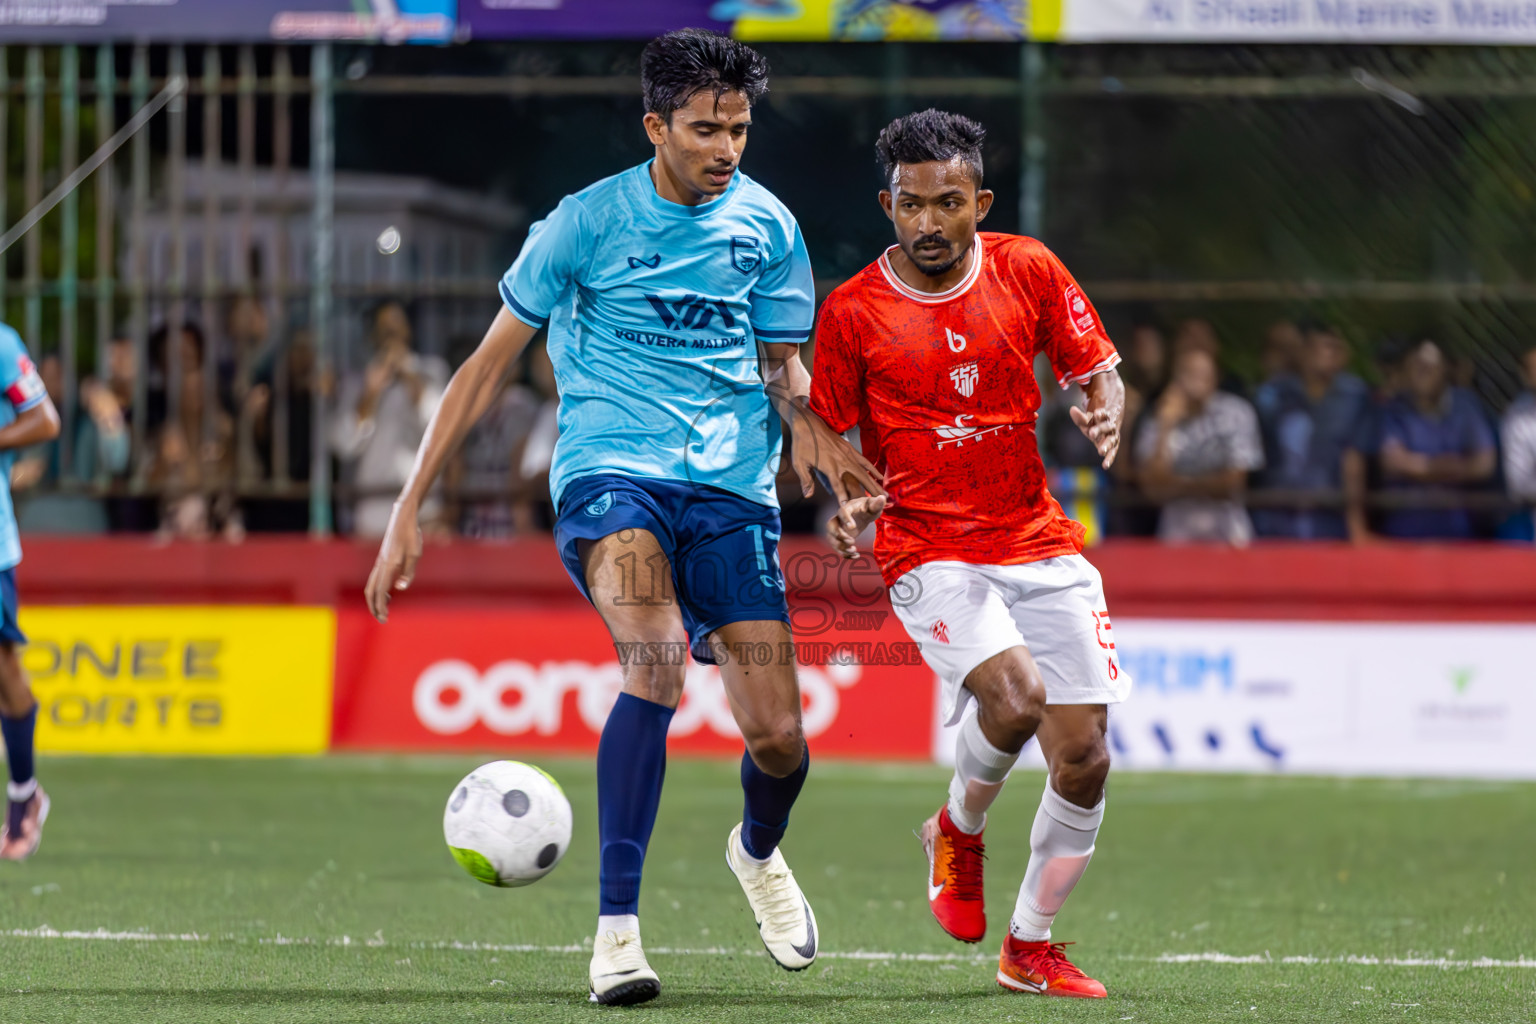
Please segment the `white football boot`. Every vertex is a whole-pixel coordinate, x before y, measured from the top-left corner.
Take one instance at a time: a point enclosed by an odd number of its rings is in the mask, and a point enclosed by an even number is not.
[[[615,932],[611,930],[596,937],[590,968],[590,1001],[606,1005],[631,1005],[657,998],[661,988],[658,976],[649,966],[642,948],[638,931]]]
[[[746,895],[767,951],[780,966],[792,971],[804,970],[813,963],[817,954],[817,930],[815,916],[778,848],[764,865],[748,858],[742,846],[739,823],[728,836],[727,863],[738,879]]]

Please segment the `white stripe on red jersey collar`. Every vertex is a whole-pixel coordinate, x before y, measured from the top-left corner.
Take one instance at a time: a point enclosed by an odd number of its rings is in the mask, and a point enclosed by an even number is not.
[[[877,262],[882,273],[887,281],[898,294],[923,304],[938,304],[954,299],[969,290],[979,278],[983,261],[983,241],[978,233],[973,244],[973,260],[971,268],[962,280],[944,292],[928,293],[917,291],[901,281],[888,260],[890,255],[899,245],[891,245]]]

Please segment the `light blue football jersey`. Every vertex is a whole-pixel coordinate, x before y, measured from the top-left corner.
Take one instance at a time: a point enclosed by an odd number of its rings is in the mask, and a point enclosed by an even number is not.
[[[38,405],[47,397],[45,388],[19,334],[9,326],[0,324],[0,404],[0,427],[13,422],[19,414]],[[0,571],[12,568],[22,560],[19,533],[9,483],[11,469],[15,461],[16,449],[0,450],[0,474],[5,482],[0,487]]]
[[[560,392],[559,433],[549,482],[557,507],[564,488],[576,478],[600,473],[690,482],[714,487],[777,508],[774,486],[781,446],[779,423],[765,393],[756,343],[803,342],[811,335],[815,287],[804,242],[793,216],[768,190],[738,171],[726,194],[695,208],[669,202],[656,194],[648,162],[566,197],[547,218],[535,224],[499,289],[509,311],[531,326],[549,325],[549,350]]]

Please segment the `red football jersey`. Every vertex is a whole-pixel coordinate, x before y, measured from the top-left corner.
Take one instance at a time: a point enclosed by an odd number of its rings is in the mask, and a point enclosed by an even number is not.
[[[1082,551],[1084,527],[1068,518],[1048,490],[1034,430],[1041,399],[1032,368],[1037,353],[1045,352],[1063,388],[1116,365],[1120,359],[1091,304],[1061,262],[1040,241],[1020,236],[981,232],[970,273],[944,294],[924,294],[903,284],[888,261],[891,250],[833,292],[821,308],[816,335],[810,407],[838,432],[859,426],[864,454],[882,471],[891,502],[878,522],[875,554],[888,585],[918,564],[942,559],[981,564],[1019,564]]]

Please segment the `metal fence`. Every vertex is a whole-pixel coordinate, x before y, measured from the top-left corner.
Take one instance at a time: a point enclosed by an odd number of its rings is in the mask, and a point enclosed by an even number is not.
[[[219,466],[187,483],[239,499],[307,502],[312,529],[331,528],[331,462],[325,448],[326,368],[357,366],[366,350],[359,312],[386,295],[410,302],[423,346],[444,355],[480,330],[496,308],[495,282],[526,224],[571,190],[641,159],[636,43],[416,47],[8,47],[0,57],[0,136],[6,144],[0,223],[10,224],[160,99],[161,109],[4,256],[0,308],[41,357],[56,356],[65,426],[56,491],[145,498],[178,485],[155,470],[155,430],[196,406],[198,448],[218,451]],[[764,46],[776,72],[746,168],[783,198],[802,220],[824,292],[878,254],[890,231],[874,207],[873,137],[889,118],[924,105],[953,106],[989,124],[989,183],[1000,193],[990,226],[1044,237],[1082,280],[1119,338],[1136,319],[1210,318],[1225,339],[1224,365],[1256,378],[1266,324],[1303,313],[1337,322],[1354,344],[1356,369],[1375,381],[1377,342],[1393,332],[1433,333],[1468,365],[1464,380],[1496,411],[1520,388],[1515,357],[1536,335],[1536,54],[1526,50],[1462,48],[829,44]],[[125,472],[84,480],[71,472],[83,378],[107,376],[115,338],[137,358],[130,412],[135,463]],[[186,322],[206,333],[194,401],[182,344],[151,345],[158,328],[175,340]],[[295,399],[308,403],[305,457],[293,452]],[[264,421],[249,411],[259,386],[270,398]]]

